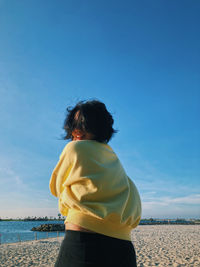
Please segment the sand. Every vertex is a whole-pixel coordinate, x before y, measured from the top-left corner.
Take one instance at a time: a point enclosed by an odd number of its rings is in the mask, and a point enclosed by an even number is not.
[[[165,267],[167,266],[180,267],[184,266],[187,267],[200,267],[200,225],[189,225],[185,226],[181,225],[155,225],[151,226],[138,226],[133,232],[132,239],[136,250],[137,256],[137,262],[139,267],[154,266],[161,266]]]
[[[170,266],[179,267],[184,266],[189,267],[196,266],[200,267],[200,225],[189,225],[185,226],[181,225],[154,225],[152,226],[139,226],[132,232],[132,239],[136,250],[138,267],[155,266],[164,266],[162,267]],[[64,237],[57,238],[53,238],[42,240],[0,245],[0,267],[15,267],[19,266],[28,267],[33,266],[44,267],[53,267],[59,250],[60,245]]]

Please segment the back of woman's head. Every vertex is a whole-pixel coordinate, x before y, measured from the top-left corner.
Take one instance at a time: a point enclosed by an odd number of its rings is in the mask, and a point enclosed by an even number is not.
[[[112,128],[114,121],[111,114],[107,110],[105,104],[101,102],[96,100],[90,101],[82,101],[77,103],[75,107],[71,107],[67,108],[67,114],[66,118],[64,122],[64,130],[66,131],[66,135],[63,139],[72,139],[72,133],[75,129],[79,130],[93,134],[94,138],[93,139],[100,142],[104,143],[108,143],[111,138],[116,131]]]

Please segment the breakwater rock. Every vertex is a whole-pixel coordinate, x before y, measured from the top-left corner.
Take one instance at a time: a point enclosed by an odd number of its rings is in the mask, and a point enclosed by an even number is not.
[[[62,230],[64,233],[65,229],[65,225],[63,224],[42,224],[42,225],[35,227],[32,228],[31,231],[39,231],[46,232],[57,231],[61,232]]]

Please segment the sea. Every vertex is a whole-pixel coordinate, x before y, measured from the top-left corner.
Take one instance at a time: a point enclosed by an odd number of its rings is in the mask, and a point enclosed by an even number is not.
[[[42,224],[54,224],[58,223],[60,224],[65,222],[61,221],[0,221],[0,244],[7,243],[13,243],[17,242],[35,240],[48,238],[57,237],[57,235],[62,236],[64,236],[65,232],[39,232],[31,231],[32,228],[38,226]]]

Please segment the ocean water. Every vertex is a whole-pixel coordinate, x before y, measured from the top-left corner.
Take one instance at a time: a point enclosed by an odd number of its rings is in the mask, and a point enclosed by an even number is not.
[[[48,238],[57,236],[57,232],[39,232],[31,231],[32,227],[34,227],[38,226],[42,224],[63,223],[65,222],[61,221],[0,221],[0,242],[1,244],[6,243],[11,243],[31,240]],[[65,232],[58,232],[59,236],[64,236]]]

